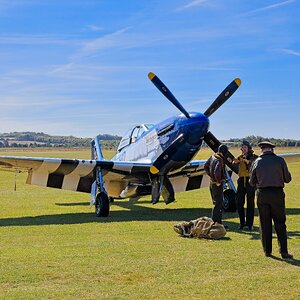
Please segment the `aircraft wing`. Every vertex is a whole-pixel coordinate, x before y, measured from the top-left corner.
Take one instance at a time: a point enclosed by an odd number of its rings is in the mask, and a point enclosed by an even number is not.
[[[24,169],[28,171],[28,175],[26,183],[40,186],[56,188],[76,191],[90,193],[92,184],[95,180],[95,170],[97,167],[101,167],[103,176],[105,181],[117,181],[128,180],[132,177],[139,176],[142,180],[149,171],[151,164],[136,163],[128,162],[117,162],[102,160],[84,160],[72,159],[50,158],[27,157],[17,156],[0,156],[0,166],[11,168]]]
[[[51,158],[25,157],[19,156],[0,156],[0,167],[14,168],[28,171],[28,175],[26,183],[41,186],[90,193],[92,184],[95,180],[95,171],[97,167],[101,167],[104,180],[111,186],[115,186],[117,193],[121,192],[128,182],[140,184],[150,184],[149,178],[151,163],[144,163],[117,161],[99,160],[83,160],[73,159]],[[181,169],[171,172],[168,176],[174,188],[174,192],[181,192],[209,186],[209,179],[204,170],[204,165],[207,160],[196,160],[190,162]],[[300,161],[300,153],[294,153],[290,154],[278,154],[282,157],[289,163]],[[232,177],[234,182],[237,178],[229,169],[228,174]]]
[[[287,153],[283,154],[276,154],[279,156],[283,158],[284,158],[287,163],[300,162],[300,153]]]
[[[181,192],[210,186],[210,180],[209,176],[205,173],[204,169],[204,165],[207,160],[195,160],[187,164],[184,168],[169,175],[170,180],[173,185],[175,192]],[[283,157],[288,164],[296,162],[300,162],[300,153],[287,153],[283,154],[276,154],[279,156]],[[227,167],[228,173],[233,181],[233,182],[237,182],[238,176],[234,173]]]

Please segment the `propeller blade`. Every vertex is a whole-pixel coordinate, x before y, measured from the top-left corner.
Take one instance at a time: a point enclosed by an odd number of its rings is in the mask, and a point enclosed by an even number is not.
[[[188,118],[190,118],[190,116],[189,114],[175,97],[170,91],[164,84],[154,73],[150,72],[148,75],[149,78],[152,82],[165,97],[171,102]]]
[[[221,144],[221,142],[210,132],[206,132],[208,133],[204,135],[204,140],[205,142],[215,153],[218,152],[218,148]],[[237,174],[238,174],[238,166],[234,164],[233,165],[234,155],[230,152],[228,151],[224,156],[225,160],[225,164],[233,171]]]
[[[241,80],[238,78],[236,78],[229,84],[215,100],[208,108],[204,113],[207,117],[211,116],[215,111],[229,99],[238,88],[241,84]]]
[[[177,152],[178,148],[183,144],[185,143],[186,139],[183,134],[180,134],[172,143],[156,160],[150,168],[150,173],[154,175],[165,171],[164,168],[170,161],[172,159],[172,155]]]

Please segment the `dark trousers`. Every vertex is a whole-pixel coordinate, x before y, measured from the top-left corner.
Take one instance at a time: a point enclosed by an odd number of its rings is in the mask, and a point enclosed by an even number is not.
[[[238,179],[237,196],[237,207],[240,220],[240,225],[245,226],[251,227],[253,226],[254,214],[254,206],[255,190],[249,183],[249,177],[241,177]],[[245,217],[245,211],[244,207],[245,203],[245,196],[246,198],[247,203],[246,214],[246,220]]]
[[[257,189],[257,204],[259,212],[260,224],[260,229],[262,245],[265,253],[272,253],[272,220],[273,220],[275,229],[277,236],[279,247],[280,253],[288,253],[287,244],[286,220],[285,207],[285,196],[283,188],[266,188],[262,189]]]
[[[212,210],[212,220],[221,224],[222,224],[222,211],[223,193],[223,185],[222,183],[219,187],[215,184],[211,183],[210,186],[210,191],[212,199],[214,206]]]

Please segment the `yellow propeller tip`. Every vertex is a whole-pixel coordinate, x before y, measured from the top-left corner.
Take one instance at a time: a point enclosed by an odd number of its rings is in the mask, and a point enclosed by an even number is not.
[[[234,80],[237,85],[240,86],[241,84],[241,79],[239,78],[237,78]]]
[[[152,80],[156,75],[154,73],[150,72],[149,71],[148,77],[151,81],[152,81]]]
[[[150,168],[150,172],[153,174],[155,174],[159,173],[159,171],[155,166],[151,166]]]

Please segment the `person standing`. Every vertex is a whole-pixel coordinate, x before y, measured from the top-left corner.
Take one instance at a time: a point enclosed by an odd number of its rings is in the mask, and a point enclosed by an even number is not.
[[[206,162],[203,168],[210,178],[210,191],[212,199],[214,206],[212,210],[212,221],[222,224],[222,212],[223,192],[223,188],[224,180],[226,179],[225,172],[224,155],[229,151],[226,145],[221,144],[218,148],[218,152],[212,155]]]
[[[250,231],[253,230],[254,210],[255,205],[254,203],[255,193],[255,189],[250,185],[249,180],[249,171],[252,164],[257,158],[258,156],[254,154],[254,152],[249,142],[244,140],[242,143],[241,148],[242,154],[235,159],[234,163],[239,165],[239,169],[238,174],[239,177],[237,183],[237,207],[240,220],[240,225],[239,229],[243,229],[246,225]],[[245,196],[247,201],[246,216],[245,220],[245,211],[244,207],[245,203]]]
[[[257,189],[257,204],[259,212],[261,240],[265,256],[270,257],[272,254],[272,220],[273,220],[279,246],[279,251],[283,259],[292,259],[294,256],[288,253],[286,224],[285,202],[284,183],[289,183],[291,180],[291,175],[284,159],[278,156],[274,152],[275,145],[267,141],[258,144],[262,152],[261,156],[253,163],[250,172],[250,184]]]

